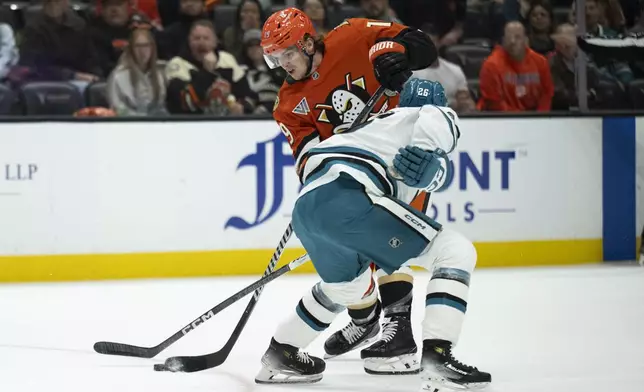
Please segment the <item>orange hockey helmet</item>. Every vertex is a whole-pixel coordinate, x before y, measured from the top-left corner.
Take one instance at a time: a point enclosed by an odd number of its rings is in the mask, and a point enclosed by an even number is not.
[[[264,24],[262,32],[262,39],[261,43],[267,63],[272,68],[276,68],[280,66],[280,59],[283,54],[288,54],[287,50],[296,48],[300,50],[304,49],[305,38],[308,36],[313,37],[317,34],[310,18],[302,11],[296,8],[288,8],[277,12],[270,16]]]

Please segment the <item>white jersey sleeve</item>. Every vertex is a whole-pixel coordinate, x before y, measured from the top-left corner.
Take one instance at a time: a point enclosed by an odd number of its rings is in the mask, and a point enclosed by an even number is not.
[[[422,107],[413,127],[411,141],[409,144],[417,146],[425,150],[435,151],[440,148],[448,154],[454,151],[460,136],[459,119],[457,114],[451,108],[427,105]]]

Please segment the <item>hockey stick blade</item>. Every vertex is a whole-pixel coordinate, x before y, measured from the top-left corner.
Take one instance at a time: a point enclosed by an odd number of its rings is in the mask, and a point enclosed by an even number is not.
[[[154,369],[158,371],[183,372],[189,373],[204,370],[218,366],[224,363],[241,333],[257,301],[251,301],[244,312],[233,333],[222,349],[216,352],[204,355],[196,356],[180,356],[168,358],[163,365],[155,365]],[[258,280],[240,291],[221,304],[223,305],[230,301],[234,302],[251,292],[259,288],[264,286],[273,280],[309,261],[309,255],[305,254],[287,264],[270,274]],[[224,308],[229,305],[228,303]]]
[[[126,356],[142,358],[152,358],[159,354],[162,350],[158,346],[152,347],[143,347],[119,343],[113,342],[100,341],[95,343],[93,347],[96,352],[102,354],[109,355]]]
[[[126,356],[144,358],[153,358],[168,347],[177,341],[213,316],[215,307],[200,316],[195,320],[158,345],[153,347],[143,347],[120,343],[100,341],[94,344],[94,350],[98,353],[108,355]],[[289,224],[276,250],[273,255],[263,276],[266,276],[273,272],[274,268],[278,261],[293,231],[292,225]],[[261,288],[254,297],[255,301],[261,293]]]

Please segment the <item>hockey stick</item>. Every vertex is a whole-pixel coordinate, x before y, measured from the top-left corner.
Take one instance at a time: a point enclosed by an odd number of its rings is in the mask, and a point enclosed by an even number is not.
[[[164,364],[156,364],[153,370],[160,371],[185,372],[196,372],[219,366],[224,363],[241,333],[257,301],[258,294],[256,294],[249,304],[228,341],[221,350],[213,353],[197,356],[183,356],[171,357],[166,360]],[[353,126],[362,124],[368,117],[377,102],[386,91],[384,87],[380,86],[374,94],[368,101],[365,106],[352,125]]]
[[[126,344],[111,342],[96,342],[93,349],[98,353],[110,355],[115,355],[148,358],[152,358],[158,354],[219,312],[231,304],[242,298],[251,291],[250,291],[241,296],[236,297],[239,293],[235,294],[227,300],[211,309],[206,312],[164,341],[153,347],[143,347]],[[285,247],[293,232],[292,224],[289,224],[280,241],[263,275],[264,278],[272,273]],[[240,332],[246,321],[241,322],[253,309],[264,287],[259,285],[259,288],[248,305],[240,322],[235,330]],[[227,303],[233,297],[237,298],[231,302]],[[292,265],[292,269],[299,265]],[[221,308],[220,306],[225,303],[227,304]],[[288,272],[286,269],[282,274]]]
[[[263,277],[230,297],[215,307],[211,311],[211,317],[223,310],[255,290],[263,288],[265,285],[292,270],[309,261],[310,259],[308,254],[304,254],[275,271]],[[211,358],[212,354],[199,357],[174,357],[168,358],[164,364],[155,364],[154,369],[158,371],[187,372],[202,370],[200,366],[194,365],[208,366],[214,362],[211,361],[219,359],[219,357]],[[226,359],[239,334],[234,333],[221,351],[226,351],[222,361]],[[245,312],[241,319],[248,319]],[[235,332],[242,332],[236,330],[240,327],[239,323]],[[217,363],[209,367],[219,366]]]

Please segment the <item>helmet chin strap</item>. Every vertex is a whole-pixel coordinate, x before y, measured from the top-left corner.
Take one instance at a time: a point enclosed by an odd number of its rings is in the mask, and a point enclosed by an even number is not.
[[[303,47],[302,52],[307,58],[308,62],[307,69],[305,74],[305,78],[310,76],[312,72],[313,62],[315,52],[312,54],[308,54],[304,48]]]

